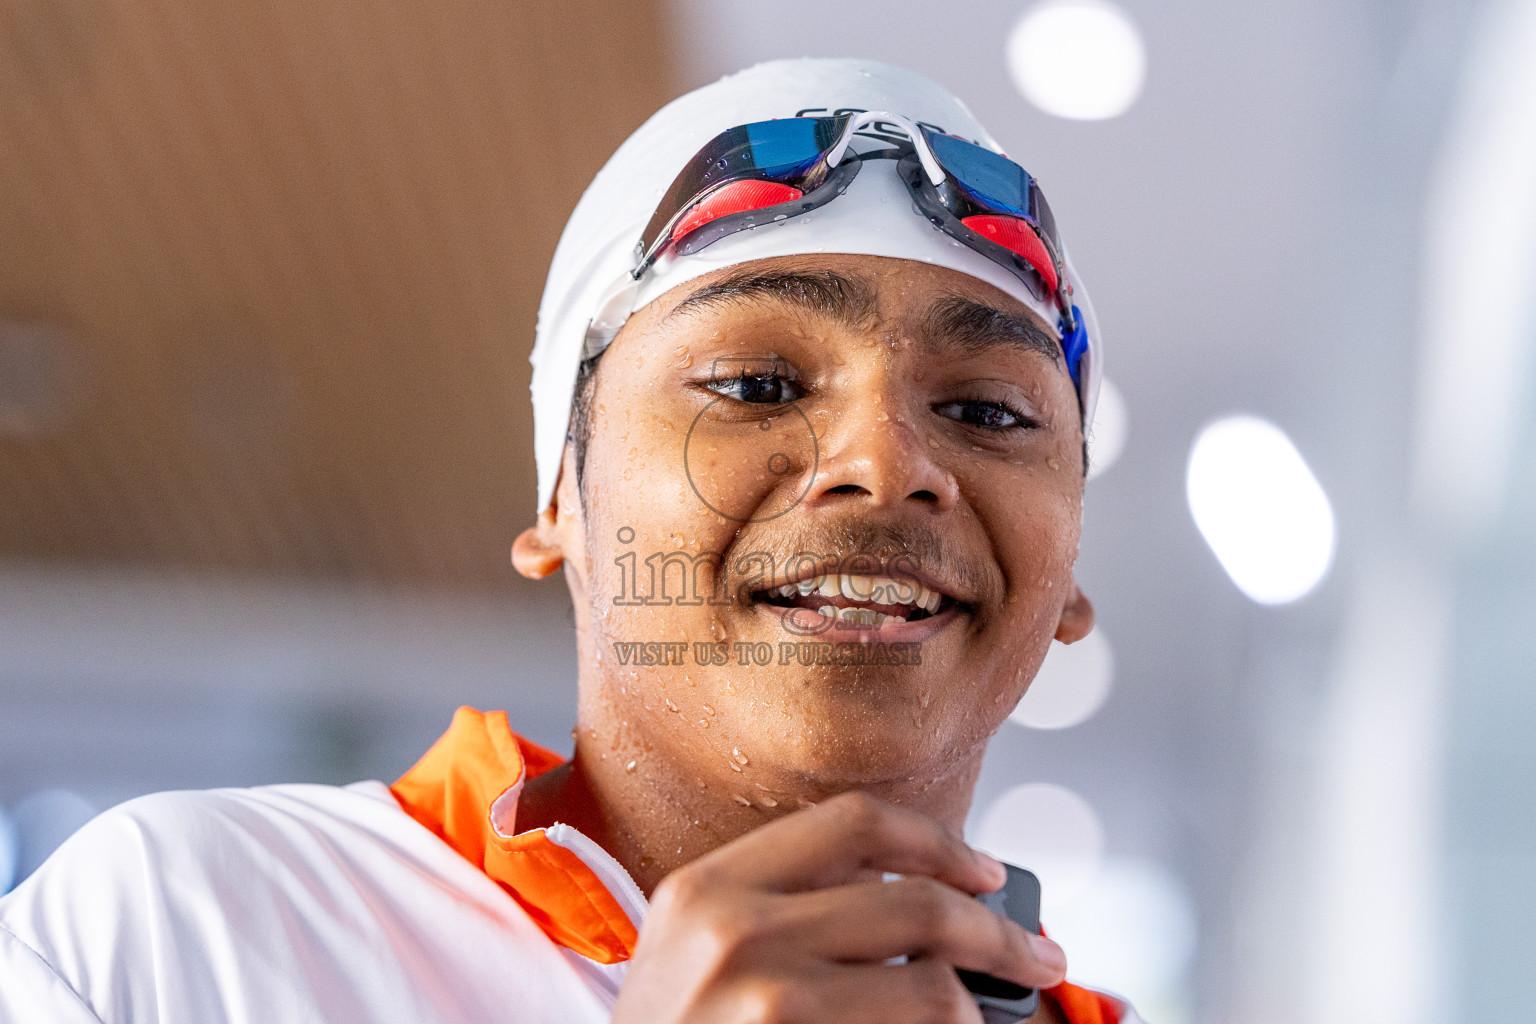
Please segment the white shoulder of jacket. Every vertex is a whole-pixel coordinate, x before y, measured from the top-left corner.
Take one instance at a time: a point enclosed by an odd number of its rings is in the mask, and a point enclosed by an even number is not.
[[[347,787],[300,785],[160,793],[127,802],[100,815],[71,838],[0,904],[0,1023],[117,1021],[200,1024],[211,1021],[338,1020],[365,1022],[482,1020],[521,1005],[528,1021],[605,1020],[600,1000],[557,947],[500,887],[400,809],[385,785],[368,781]]]

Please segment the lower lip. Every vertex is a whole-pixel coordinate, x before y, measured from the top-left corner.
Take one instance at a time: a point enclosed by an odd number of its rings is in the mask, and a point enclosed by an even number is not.
[[[817,641],[839,643],[864,643],[871,644],[920,643],[928,640],[957,620],[962,613],[961,605],[952,604],[943,610],[926,618],[914,621],[888,621],[877,626],[859,626],[855,628],[839,628],[840,623],[835,621],[821,633],[801,635],[785,629],[803,641]],[[766,608],[782,620],[785,609],[779,606],[762,603],[758,606]],[[811,609],[802,609],[796,621],[805,621],[808,614],[820,615]]]

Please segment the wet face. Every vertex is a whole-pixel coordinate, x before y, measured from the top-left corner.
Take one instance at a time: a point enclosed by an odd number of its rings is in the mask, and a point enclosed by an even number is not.
[[[524,547],[519,567],[535,576],[560,562],[529,550],[559,551],[575,599],[581,648],[580,756],[666,769],[764,806],[896,779],[939,779],[975,758],[1024,693],[1054,636],[1072,642],[1091,629],[1092,611],[1074,585],[1084,473],[1078,403],[1054,339],[1025,307],[988,285],[944,268],[879,257],[821,256],[756,262],[683,285],[634,315],[597,365],[580,497],[569,449],[555,506]]]

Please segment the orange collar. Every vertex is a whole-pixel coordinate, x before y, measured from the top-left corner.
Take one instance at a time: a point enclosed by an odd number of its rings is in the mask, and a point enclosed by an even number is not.
[[[638,938],[635,926],[611,892],[577,854],[550,840],[542,828],[514,834],[516,799],[523,783],[564,762],[559,756],[512,733],[505,711],[485,713],[461,706],[446,733],[390,790],[407,814],[434,833],[503,888],[554,942],[600,963],[611,964],[630,959]]]
[[[402,808],[501,886],[526,911],[552,941],[600,963],[611,964],[631,959],[638,938],[635,926],[611,892],[578,855],[550,840],[542,828],[513,835],[517,797],[524,782],[564,762],[559,756],[512,733],[505,711],[485,713],[461,706],[444,736],[390,789]],[[1100,993],[1066,983],[1046,991],[1073,1024],[1115,1024],[1121,1017],[1115,1001]]]

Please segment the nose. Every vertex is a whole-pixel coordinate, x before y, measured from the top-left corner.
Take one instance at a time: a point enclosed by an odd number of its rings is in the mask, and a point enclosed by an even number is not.
[[[913,425],[911,413],[886,388],[869,392],[835,410],[819,439],[817,474],[803,501],[810,507],[827,506],[840,501],[860,501],[873,506],[896,507],[912,501],[935,512],[950,510],[958,502],[959,488],[955,476],[935,459],[936,452]]]

